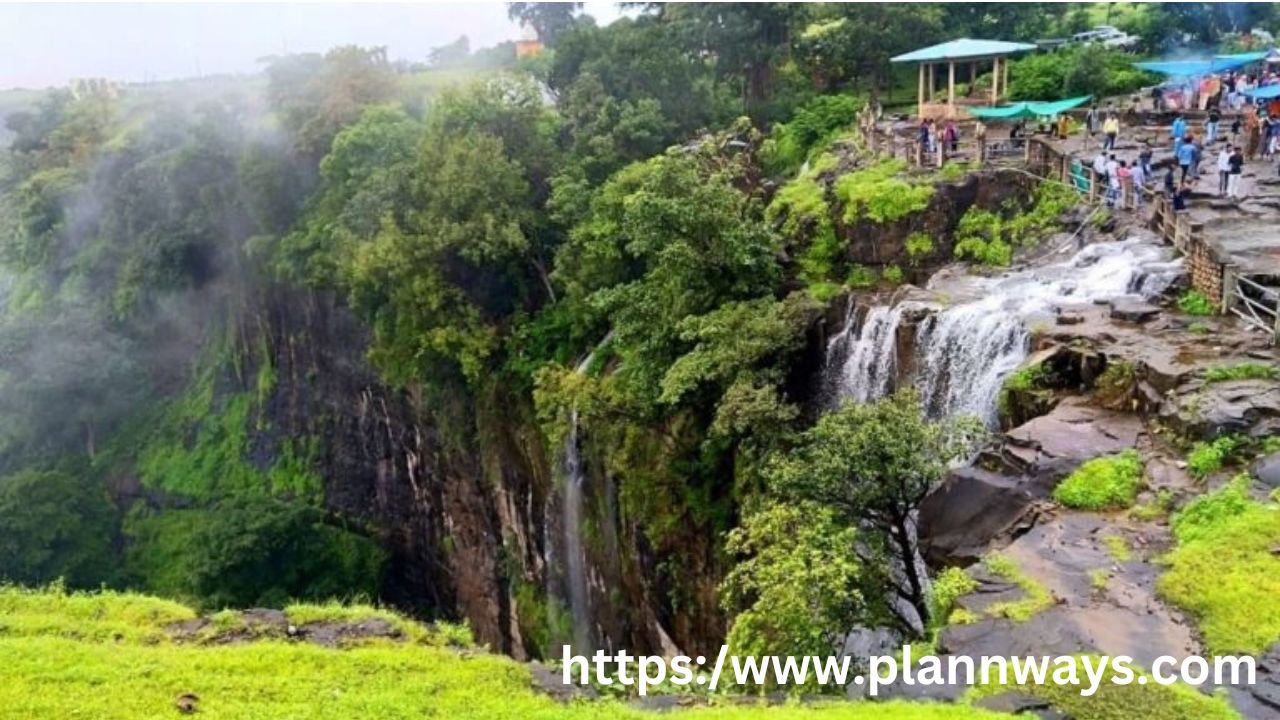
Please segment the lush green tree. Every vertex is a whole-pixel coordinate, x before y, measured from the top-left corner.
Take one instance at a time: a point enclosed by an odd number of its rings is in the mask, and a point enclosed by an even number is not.
[[[929,621],[928,584],[917,550],[914,514],[925,495],[943,478],[949,462],[962,455],[981,431],[977,422],[959,421],[932,422],[923,418],[918,398],[913,391],[903,391],[887,399],[869,404],[847,404],[823,417],[803,435],[795,448],[777,453],[764,471],[771,491],[791,501],[808,501],[830,509],[847,525],[864,527],[865,546],[861,551],[888,552],[894,567],[891,577],[896,596],[913,608],[916,617],[892,606],[904,630],[920,629]],[[881,567],[872,560],[869,567]]]
[[[875,617],[865,594],[863,570],[854,552],[859,536],[829,508],[804,502],[795,504],[763,503],[745,515],[740,526],[728,534],[726,549],[740,558],[721,583],[723,606],[734,617],[727,641],[735,653],[747,655],[824,656],[836,651],[840,638],[854,627]]]
[[[580,2],[508,2],[508,18],[530,26],[536,30],[541,41],[549,47],[555,46],[560,34],[574,23],[574,17],[584,4]]]
[[[614,347],[623,360],[623,373],[638,396],[656,398],[666,369],[692,344],[681,338],[681,325],[728,302],[768,295],[780,277],[777,236],[761,221],[760,202],[736,188],[733,170],[694,153],[676,151],[631,166],[612,177],[593,201],[589,218],[573,229],[571,238],[558,255],[556,275],[571,297],[584,303],[588,311],[606,317],[615,334]]]
[[[193,599],[205,608],[246,607],[282,607],[291,600],[321,600],[333,598],[377,598],[385,565],[385,554],[375,541],[329,520],[315,507],[264,500],[229,498],[204,509],[137,511],[130,520],[129,569],[135,581],[156,592]]]
[[[466,35],[462,35],[450,43],[432,48],[428,54],[428,60],[432,66],[443,67],[461,64],[470,57],[470,42]]]
[[[115,514],[104,487],[96,481],[62,470],[25,469],[0,478],[0,580],[35,585],[62,580],[71,587],[92,588],[112,580],[115,570],[112,543],[115,536]]]
[[[359,118],[365,107],[387,101],[393,95],[395,77],[384,48],[364,48],[346,46],[333,49],[323,55],[312,54],[294,55],[270,58],[266,69],[269,101],[300,153],[316,161],[328,151],[333,138],[343,127]]]
[[[935,5],[921,4],[866,3],[862,4],[843,4],[817,16],[795,36],[796,54],[808,72],[829,88],[851,81],[858,81],[875,92],[881,90],[889,77],[889,58],[941,39],[944,33],[943,9]],[[845,122],[853,122],[851,114]]]

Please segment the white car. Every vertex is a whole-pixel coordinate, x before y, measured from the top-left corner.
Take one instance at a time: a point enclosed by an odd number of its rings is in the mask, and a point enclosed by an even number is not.
[[[1089,31],[1078,33],[1072,36],[1071,42],[1080,44],[1091,43],[1099,43],[1106,47],[1117,48],[1128,48],[1134,46],[1141,40],[1137,37],[1124,32],[1113,26],[1104,25],[1096,27]]]

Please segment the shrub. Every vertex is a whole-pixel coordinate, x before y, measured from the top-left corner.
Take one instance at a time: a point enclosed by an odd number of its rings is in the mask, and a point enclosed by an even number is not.
[[[956,602],[959,598],[976,590],[978,586],[977,582],[962,569],[955,567],[950,567],[939,574],[932,582],[930,598],[930,615],[934,624],[939,626],[950,619],[957,611],[955,607]]]
[[[900,267],[896,265],[889,265],[882,270],[882,277],[885,282],[895,285],[901,284],[905,279],[904,273]]]
[[[922,258],[934,252],[935,247],[933,239],[928,235],[922,232],[919,232],[909,235],[905,242],[905,250],[908,257],[912,264],[916,263]]]
[[[914,184],[900,177],[908,169],[905,161],[896,159],[883,161],[869,167],[851,172],[839,178],[834,185],[835,195],[845,208],[844,215],[845,222],[852,223],[864,218],[877,223],[893,222],[926,208],[935,190],[931,184]]]
[[[763,161],[771,174],[797,170],[813,151],[824,147],[843,130],[849,127],[858,112],[863,100],[857,96],[841,94],[816,97],[797,108],[788,122],[776,124],[762,149]]]
[[[1121,453],[1088,461],[1070,475],[1055,488],[1053,495],[1054,499],[1066,506],[1081,509],[1097,510],[1126,508],[1132,505],[1142,482],[1142,462],[1136,451],[1128,450]]]
[[[1237,435],[1225,435],[1212,441],[1195,443],[1187,456],[1188,470],[1194,477],[1202,479],[1224,467],[1231,459],[1233,455],[1243,448],[1248,443],[1245,439]]]
[[[1063,212],[1080,200],[1074,191],[1054,185],[1044,184],[1037,188],[1028,207],[1020,209],[1011,201],[999,212],[974,206],[968,209],[958,224],[955,233],[954,255],[959,259],[967,258],[983,265],[1001,267],[1010,265],[1014,248],[1034,244],[1048,231],[1056,226]]]
[[[1201,291],[1192,289],[1185,292],[1177,299],[1177,306],[1180,311],[1186,314],[1198,316],[1207,316],[1215,314],[1216,310],[1214,303]]]
[[[862,265],[854,265],[850,270],[846,283],[849,287],[857,289],[865,289],[873,287],[876,282],[876,275],[874,270]]]

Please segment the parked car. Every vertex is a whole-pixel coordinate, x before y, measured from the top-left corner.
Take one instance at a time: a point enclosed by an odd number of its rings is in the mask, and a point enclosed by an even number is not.
[[[1135,46],[1141,41],[1138,37],[1124,32],[1113,26],[1101,25],[1090,30],[1073,35],[1069,41],[1073,44],[1079,44],[1098,43],[1110,48],[1127,49]]]

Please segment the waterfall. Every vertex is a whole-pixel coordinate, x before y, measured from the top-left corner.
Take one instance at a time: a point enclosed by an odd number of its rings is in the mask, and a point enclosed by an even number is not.
[[[573,626],[573,646],[576,653],[589,653],[593,648],[587,561],[582,535],[584,499],[588,477],[580,453],[579,420],[577,408],[571,409],[569,432],[565,439],[561,464],[564,480],[562,504],[562,518],[564,538],[564,570],[569,608]],[[578,364],[575,371],[578,375],[586,373],[596,355],[594,350]],[[610,331],[595,349],[606,345],[613,338]]]
[[[577,409],[571,412],[569,433],[565,440],[563,463],[565,482],[563,501],[563,518],[565,549],[565,571],[570,612],[573,623],[573,643],[575,652],[581,653],[590,652],[590,622],[585,552],[582,542],[582,513],[586,474],[581,461],[579,450],[579,426]]]
[[[926,413],[933,418],[972,414],[992,426],[996,424],[996,399],[1001,383],[1026,357],[1030,340],[1029,321],[1050,321],[1059,308],[1127,297],[1149,298],[1164,291],[1182,271],[1180,260],[1171,260],[1171,250],[1145,239],[1089,245],[1065,262],[1009,273],[991,278],[938,274],[927,288],[940,296],[957,296],[962,299],[949,305],[925,304],[935,309],[916,329],[912,380],[921,392]],[[867,308],[860,324],[852,307],[845,328],[831,340],[827,349],[827,370],[830,386],[841,401],[868,402],[892,393],[899,368],[897,337],[904,309],[921,306],[916,300]]]

